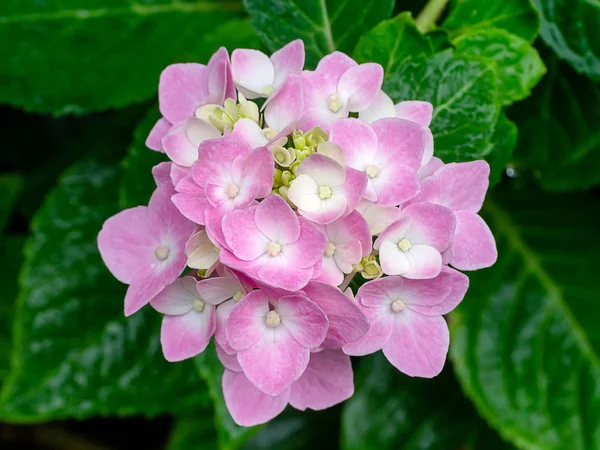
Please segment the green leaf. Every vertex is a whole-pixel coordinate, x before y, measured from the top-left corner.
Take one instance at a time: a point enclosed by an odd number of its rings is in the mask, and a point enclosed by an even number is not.
[[[521,168],[533,170],[540,183],[545,189],[556,191],[587,189],[600,183],[600,108],[600,82],[594,82],[586,77],[576,74],[567,64],[559,64],[553,56],[548,64],[549,73],[535,90],[533,96],[520,104],[513,114],[520,131],[520,135],[516,155]]]
[[[22,177],[17,174],[4,174],[0,176],[0,234],[2,233],[10,218],[12,211],[22,187]]]
[[[353,55],[358,63],[373,62],[381,64],[386,75],[393,73],[409,59],[421,56],[429,56],[434,53],[434,49],[429,39],[421,34],[416,27],[414,20],[408,11],[399,15],[392,19],[380,23],[360,38]]]
[[[395,0],[243,0],[251,18],[252,24],[260,36],[271,50],[275,51],[294,39],[303,39],[305,46],[307,68],[314,68],[321,57],[334,51],[338,50],[351,54],[359,37],[381,21],[390,17]]]
[[[478,159],[486,155],[490,150],[488,142],[492,135],[499,111],[496,93],[496,79],[495,68],[489,59],[465,55],[454,55],[452,50],[446,50],[428,59],[422,58],[411,59],[388,77],[384,84],[383,90],[396,102],[404,100],[423,100],[431,102],[434,106],[433,119],[431,126],[435,141],[435,154],[446,162]]]
[[[596,0],[533,0],[541,15],[541,36],[545,43],[550,46],[558,56],[566,61],[578,72],[600,79],[600,34],[597,27],[600,22],[600,3]]]
[[[600,246],[598,231],[600,224],[600,200],[596,197],[584,194],[548,196],[526,186],[516,186],[504,184],[485,205],[483,215],[496,237],[499,256],[498,262],[490,269],[470,273],[471,285],[467,296],[452,317],[454,322],[451,332],[451,354],[460,382],[483,416],[505,437],[522,449],[551,450],[584,450],[600,448],[600,315],[597,282],[598,274],[597,263]]]
[[[533,87],[537,84],[546,72],[545,66],[537,51],[525,40],[502,29],[486,29],[484,30],[476,30],[467,34],[461,35],[454,41],[457,53],[462,54],[484,56],[494,61],[498,70],[498,93],[499,99],[505,106],[529,96]]]
[[[538,13],[529,0],[453,0],[450,13],[443,23],[443,27],[451,31],[453,37],[478,29],[501,28],[511,33],[521,37],[531,42],[537,37],[540,28]]]
[[[500,115],[490,142],[491,149],[485,158],[491,166],[490,181],[490,186],[493,186],[500,182],[503,174],[509,164],[512,160],[512,155],[517,143],[518,133],[518,129],[514,122],[510,121],[503,112]]]
[[[145,146],[145,142],[150,131],[160,117],[157,106],[153,106],[149,113],[140,123],[136,128],[133,141],[128,151],[127,155],[122,162],[123,173],[119,189],[119,201],[122,208],[128,208],[140,205],[147,205],[151,195],[156,186],[152,173],[152,168],[159,163],[168,159],[164,153],[154,151]]]
[[[42,2],[26,0],[0,2],[0,42],[11,43],[0,48],[0,102],[7,102],[30,111],[59,114],[88,112],[129,105],[155,96],[159,74],[170,63],[191,61],[205,63],[219,46],[253,46],[258,44],[256,35],[247,21],[235,19],[242,11],[242,5],[236,1],[194,0],[173,2],[169,0],[108,0],[91,2],[84,0],[50,0]]]
[[[209,393],[213,401],[214,419],[217,431],[219,446],[220,450],[233,450],[241,448],[245,442],[258,432],[262,428],[259,426],[249,428],[238,426],[232,419],[227,409],[223,395],[222,388],[222,378],[224,370],[223,366],[217,356],[214,343],[211,343],[209,347],[202,353],[193,359],[198,373],[208,386]]]
[[[381,352],[361,359],[360,366],[355,378],[355,395],[344,404],[342,412],[342,434],[343,448],[347,450],[390,449],[415,450],[480,449],[506,449],[511,448],[495,435],[477,415],[470,404],[464,397],[449,370],[445,370],[440,376],[434,379],[411,378],[401,373],[388,362]]]
[[[207,412],[201,415],[180,418],[176,421],[165,450],[188,450],[192,449],[213,450],[219,450],[219,446],[212,419],[211,412]]]
[[[0,400],[3,411],[9,421],[28,422],[72,417],[82,418],[94,415],[114,415],[176,413],[194,412],[208,400],[205,388],[199,381],[190,362],[172,364],[165,361],[159,343],[160,315],[148,307],[128,319],[123,316],[124,286],[115,280],[104,266],[97,249],[96,238],[104,220],[117,211],[118,171],[113,166],[87,162],[75,166],[65,174],[36,215],[31,225],[32,235],[26,244],[24,265],[19,279],[21,289],[15,316],[15,334],[10,375],[4,387]]]

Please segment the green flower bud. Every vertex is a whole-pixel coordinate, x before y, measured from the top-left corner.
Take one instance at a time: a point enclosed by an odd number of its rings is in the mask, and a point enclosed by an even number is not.
[[[286,170],[287,171],[283,171],[282,176],[282,181],[283,185],[289,187],[291,183],[295,178],[295,177],[290,171]]]
[[[306,146],[306,140],[302,131],[298,130],[295,130],[292,135],[293,143],[295,148],[300,149],[301,149]]]

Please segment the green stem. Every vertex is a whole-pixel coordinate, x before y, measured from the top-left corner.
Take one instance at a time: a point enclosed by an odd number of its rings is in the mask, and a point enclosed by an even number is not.
[[[343,292],[344,292],[351,282],[354,277],[354,276],[358,273],[353,271],[352,273],[346,275],[342,283],[339,287],[339,289]]]
[[[427,32],[434,28],[437,21],[446,7],[448,0],[429,0],[423,9],[418,15],[416,19],[416,24],[418,29],[423,33]]]

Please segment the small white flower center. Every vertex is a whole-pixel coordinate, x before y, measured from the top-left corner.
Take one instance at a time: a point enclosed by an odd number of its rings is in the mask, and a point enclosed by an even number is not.
[[[337,113],[342,107],[342,102],[338,93],[336,92],[328,95],[328,104],[329,108],[332,112]]]
[[[406,305],[405,304],[402,300],[398,299],[391,304],[392,311],[396,313],[401,312],[405,309]]]
[[[334,244],[330,241],[328,241],[327,244],[326,249],[324,253],[324,255],[330,257],[331,255],[332,257],[335,252],[336,248]]]
[[[274,86],[270,84],[268,84],[263,88],[262,93],[263,94],[267,96],[268,96],[275,91]]]
[[[374,178],[378,176],[380,172],[380,168],[378,166],[374,165],[370,165],[366,167],[365,171],[369,178]]]
[[[234,302],[239,302],[245,295],[245,293],[241,290],[240,290],[236,292],[233,297]]]
[[[279,243],[275,242],[270,242],[267,247],[267,253],[272,256],[276,256],[280,253],[281,249],[281,245]]]
[[[238,186],[232,183],[232,184],[229,185],[226,190],[226,193],[229,198],[234,198],[238,195],[239,191],[239,190]]]
[[[332,191],[330,186],[324,185],[326,186],[320,186],[319,189],[319,195],[320,199],[324,200],[329,199],[332,195]]]
[[[279,326],[281,322],[281,320],[279,314],[275,311],[269,311],[266,317],[266,326],[270,328],[275,328]]]
[[[398,246],[401,251],[405,252],[411,249],[412,248],[412,244],[411,243],[408,239],[404,238],[398,242]]]
[[[283,152],[279,152],[275,154],[275,158],[278,163],[282,163],[284,162],[286,158],[284,153]]]
[[[203,311],[205,307],[205,302],[199,298],[194,300],[193,309],[198,312],[203,312]]]
[[[160,260],[166,260],[168,257],[170,252],[169,248],[166,247],[161,245],[156,248],[155,252],[155,256]]]

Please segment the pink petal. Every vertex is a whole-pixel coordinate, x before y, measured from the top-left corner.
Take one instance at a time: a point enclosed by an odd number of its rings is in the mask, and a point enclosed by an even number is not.
[[[346,214],[347,214],[354,210],[358,205],[365,192],[367,186],[368,178],[366,174],[350,167],[346,167],[346,179],[344,185],[344,193],[347,201]]]
[[[257,123],[250,119],[246,118],[243,118],[236,121],[234,125],[234,128],[230,135],[240,139],[244,141],[254,149],[267,145],[269,141],[266,137],[261,127]]]
[[[348,209],[348,204],[344,190],[342,189],[332,188],[333,194],[329,199],[318,201],[318,209],[310,211],[298,208],[298,212],[303,216],[314,223],[321,224],[327,224],[334,221],[346,213]],[[288,192],[288,196],[293,203],[293,196],[290,196],[292,189]],[[294,182],[298,180],[294,180],[292,183],[292,187],[294,187]]]
[[[148,207],[149,211],[148,219],[150,228],[153,234],[160,239],[167,238],[172,241],[171,252],[173,255],[177,252],[180,258],[185,258],[184,249],[185,243],[194,231],[194,224],[182,215],[172,202],[171,197],[175,192],[168,186],[161,186],[155,190],[150,199]]]
[[[405,165],[392,163],[381,167],[378,175],[374,178],[370,180],[376,194],[376,204],[397,206],[404,203],[417,195],[420,191],[421,183],[416,171],[412,168]]]
[[[356,340],[345,344],[343,348],[344,353],[354,356],[362,356],[373,353],[381,349],[390,339],[394,325],[394,317],[390,309],[374,308],[364,308],[363,306],[362,311],[369,317],[370,325],[368,331],[363,336]]]
[[[384,274],[389,275],[404,275],[410,268],[410,263],[406,252],[400,251],[396,242],[390,241],[382,241],[379,247],[379,254],[381,267]],[[440,257],[440,267],[441,265],[441,255]]]
[[[285,246],[282,251],[287,258],[295,267],[303,269],[312,267],[320,260],[325,250],[326,244],[326,237],[316,225],[299,216],[300,234],[296,242]]]
[[[291,75],[277,91],[267,102],[265,105],[264,117],[266,122],[269,127],[277,131],[283,130],[291,124],[293,124],[301,119],[303,114],[304,108],[303,85],[301,76],[297,75]]]
[[[251,261],[266,253],[269,240],[257,227],[255,221],[255,211],[261,206],[244,209],[240,209],[234,210],[225,215],[222,223],[224,236],[227,244],[237,258],[246,261]]]
[[[416,171],[420,168],[425,146],[425,136],[424,129],[416,123],[401,119],[393,118],[381,119],[373,123],[372,127],[378,138],[378,149],[377,156],[381,161],[383,167],[388,163],[402,164],[411,167]]]
[[[443,160],[442,162],[438,157],[434,157],[419,169],[418,173],[421,179],[427,178],[434,174],[437,170],[444,166]]]
[[[212,103],[222,105],[226,98],[231,98],[235,100],[237,97],[230,64],[228,52],[224,47],[220,47],[212,56],[208,63],[208,89],[209,95],[204,104]]]
[[[234,278],[226,277],[214,277],[198,281],[196,287],[197,293],[202,300],[212,305],[217,305],[233,297],[238,291],[242,290],[241,287]]]
[[[225,351],[217,342],[215,346],[217,355],[220,361],[223,365],[227,371],[238,373],[242,372],[241,366],[237,360],[237,353],[230,354]]]
[[[376,153],[378,144],[377,137],[375,133],[369,125],[361,120],[353,118],[337,119],[331,127],[329,141],[334,143],[340,146],[344,153],[346,164],[358,170],[364,170],[366,166],[371,163]]]
[[[344,53],[336,51],[324,57],[320,60],[314,73],[310,73],[316,81],[321,91],[327,95],[336,92],[339,80],[345,72],[351,68],[358,66],[356,62]]]
[[[253,291],[242,298],[233,308],[229,314],[226,325],[226,334],[228,343],[234,350],[239,351],[244,350],[254,345],[268,329],[266,325],[266,317],[269,310],[269,298],[264,292],[258,291]]]
[[[207,304],[202,312],[198,312],[194,310],[180,316],[174,316],[166,315],[163,319],[161,330],[161,344],[165,358],[172,362],[179,361],[196,356],[205,350],[215,330],[215,308]]]
[[[353,265],[358,264],[361,260],[363,255],[361,243],[356,239],[345,244],[336,246],[336,249],[333,257],[338,267],[345,273],[351,273],[353,270]]]
[[[271,55],[270,59],[275,70],[274,87],[280,86],[288,76],[292,74],[300,74],[304,66],[305,58],[304,42],[300,39],[292,41]]]
[[[465,275],[453,269],[447,267],[443,267],[440,276],[445,274],[449,276],[450,282],[446,281],[451,285],[451,289],[449,293],[442,302],[431,306],[410,304],[408,308],[423,315],[432,316],[438,316],[447,314],[456,308],[463,299],[468,289],[469,283],[469,278]],[[428,282],[432,280],[424,280]]]
[[[290,394],[289,389],[278,395],[273,396],[266,394],[254,386],[243,373],[236,373],[225,369],[222,381],[223,394],[227,408],[233,419],[239,426],[249,427],[266,423],[281,413],[287,405]]]
[[[170,162],[161,162],[152,168],[152,174],[155,181],[157,187],[165,185],[172,189],[173,185],[170,175],[172,163]]]
[[[197,158],[198,156],[198,148],[193,145],[188,138],[187,131],[187,120],[172,127],[162,140],[162,146],[166,154],[172,161],[181,166],[190,167]]]
[[[429,127],[432,119],[433,110],[433,106],[431,103],[423,101],[403,101],[395,105],[396,117],[412,121],[417,123],[425,127]]]
[[[327,349],[338,349],[347,343],[355,341],[363,336],[369,328],[369,324],[365,316],[356,304],[345,295],[337,288],[321,282],[311,281],[303,290],[308,297],[325,312],[329,321],[329,328],[324,341],[321,346]]]
[[[467,210],[475,213],[480,210],[487,190],[489,185],[489,178],[490,168],[488,162],[481,160],[464,163],[451,163],[446,165],[438,170],[435,175],[441,187],[442,195],[441,204],[455,211]]]
[[[240,156],[245,156],[252,150],[247,143],[237,138],[231,136],[227,136],[217,140],[208,140],[203,142],[199,148],[199,156],[197,161],[193,164],[192,173],[194,180],[198,185],[203,187],[208,183],[213,183],[220,184],[231,181],[227,175],[231,174],[233,162]]]
[[[226,334],[226,322],[232,309],[237,304],[232,300],[228,300],[218,305],[216,309],[216,320],[215,339],[219,347],[220,347],[228,354],[235,354],[236,352],[229,344]],[[236,359],[236,365],[237,363],[237,357]]]
[[[262,336],[250,347],[238,353],[238,361],[248,379],[260,390],[270,395],[277,395],[282,393],[295,381],[300,377],[306,368],[309,361],[310,351],[298,343],[283,325],[276,328],[267,328]],[[228,321],[228,335],[231,328],[231,319],[235,311],[235,307]],[[243,298],[238,305],[244,300]]]
[[[256,198],[264,198],[270,195],[272,190],[274,171],[274,164],[271,151],[266,147],[262,147],[251,151],[244,160],[240,190],[240,194],[236,197],[235,202],[236,207],[242,206],[240,203],[244,200],[244,205]],[[241,197],[246,194],[246,200],[237,197]]]
[[[424,127],[423,131],[425,135],[424,140],[425,138],[423,157],[422,155],[421,165],[425,165],[429,163],[433,157],[434,151],[434,138],[430,128]]]
[[[339,286],[343,281],[344,277],[344,273],[337,265],[335,259],[331,256],[323,256],[322,261],[321,272],[318,276],[314,276],[313,279],[333,286]]]
[[[344,72],[339,81],[337,90],[343,99],[347,99],[349,112],[357,112],[367,108],[380,92],[383,80],[383,69],[380,64],[372,63],[367,63],[351,68]]]
[[[191,168],[187,167],[180,166],[173,163],[171,166],[170,177],[173,184],[175,187],[182,179],[191,174]]]
[[[328,328],[328,320],[326,315],[318,306],[303,295],[288,295],[279,298],[277,304],[276,310],[280,316],[281,322],[299,344],[308,349],[319,347],[325,338]]]
[[[381,89],[373,101],[369,105],[368,107],[362,110],[359,114],[359,118],[369,124],[383,118],[391,118],[396,117],[396,110],[393,101]]]
[[[444,365],[449,345],[449,334],[447,325],[442,316],[432,317],[424,316],[406,309],[395,315],[394,326],[391,338],[383,347],[384,356],[399,370],[410,376],[432,378],[440,373]]]
[[[299,219],[286,201],[280,195],[270,195],[262,201],[256,209],[254,216],[254,220],[257,229],[271,241],[279,243],[280,245],[296,243],[300,236],[300,226]]]
[[[444,251],[449,247],[452,242],[456,225],[456,219],[451,210],[442,206],[430,203],[415,203],[408,206],[402,210],[402,215],[410,219],[411,225],[405,236],[413,245],[426,245],[431,246],[440,252]]]
[[[414,245],[405,254],[409,264],[409,268],[402,275],[407,278],[414,279],[427,279],[436,277],[440,273],[442,266],[442,260],[440,252],[433,247],[426,245]]]
[[[170,315],[182,315],[187,313],[193,308],[194,300],[198,299],[198,294],[196,290],[196,280],[192,277],[185,277],[177,279],[166,287],[155,297],[151,301],[151,306],[160,313]]]
[[[104,263],[115,278],[124,283],[130,283],[140,268],[148,268],[155,264],[156,258],[154,253],[158,244],[158,240],[149,228],[149,213],[147,207],[140,206],[122,211],[106,220],[98,236],[98,247]]]
[[[434,278],[423,280],[417,280],[405,279],[401,291],[397,293],[398,297],[411,309],[417,311],[419,306],[424,310],[434,307],[444,302],[452,290],[453,278],[451,273],[443,272]]]
[[[263,53],[257,50],[247,49],[237,49],[232,52],[231,60],[231,64],[234,82],[240,88],[248,99],[253,99],[261,96],[265,97],[269,94],[263,90],[269,85],[273,86],[275,74],[273,65],[268,57]]]
[[[326,350],[321,352],[311,354],[309,363],[304,373],[291,387],[290,404],[295,408],[303,411],[308,408],[315,410],[322,410],[333,406],[346,400],[352,396],[354,391],[352,365],[349,357],[341,351]]]
[[[173,203],[183,216],[198,224],[205,224],[205,210],[210,207],[205,190],[195,183],[190,174],[179,181],[176,186],[177,193],[171,197]]]
[[[139,310],[157,296],[171,280],[166,283],[162,281],[159,275],[155,273],[153,269],[141,270],[134,276],[126,293],[124,304],[124,312],[126,317],[130,316]],[[182,266],[180,273],[183,269]]]
[[[293,264],[300,264],[286,255],[282,254],[281,257],[270,257],[270,255],[265,255],[258,260],[260,266],[256,272],[257,276],[253,275],[261,281],[274,287],[290,291],[296,291],[301,289],[309,282],[313,275],[314,271],[312,266],[305,268],[299,268]]]
[[[146,146],[152,150],[162,152],[164,151],[162,145],[162,140],[165,135],[168,132],[172,125],[169,121],[161,117],[156,123],[151,130],[145,142]]]
[[[314,153],[307,158],[301,163],[296,172],[296,176],[303,175],[308,175],[320,186],[326,185],[332,187],[344,184],[346,177],[345,169],[336,161],[322,154]]]
[[[357,207],[357,211],[359,211],[367,222],[370,233],[374,236],[378,235],[382,232],[392,223],[399,219],[401,214],[400,209],[394,206],[382,205],[376,205],[366,200],[362,200]]]
[[[457,222],[454,243],[455,252],[451,264],[458,269],[463,270],[476,270],[492,266],[497,261],[497,250],[494,236],[485,222],[480,216],[470,211],[460,211],[455,214]]]
[[[159,107],[161,112],[165,119],[172,123],[177,123],[186,120],[194,115],[196,108],[203,104],[208,94],[207,85],[208,75],[208,71],[206,66],[194,63],[186,63],[182,64],[173,64],[164,69],[160,76],[159,85]]]

